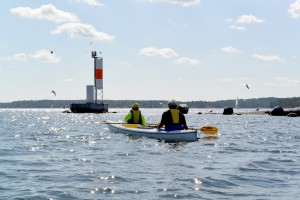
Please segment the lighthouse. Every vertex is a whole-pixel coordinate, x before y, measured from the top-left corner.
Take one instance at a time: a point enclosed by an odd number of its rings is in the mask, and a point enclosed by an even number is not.
[[[71,104],[70,106],[70,110],[75,113],[103,113],[108,112],[108,104],[104,104],[103,99],[103,58],[97,56],[97,52],[92,50],[91,55],[91,56],[94,60],[94,85],[87,85],[86,88],[86,103],[84,104]]]

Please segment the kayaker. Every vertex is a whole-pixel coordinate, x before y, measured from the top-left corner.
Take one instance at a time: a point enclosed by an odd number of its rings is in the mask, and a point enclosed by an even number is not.
[[[144,115],[142,115],[140,110],[139,109],[139,105],[138,103],[134,103],[132,106],[132,109],[130,111],[124,118],[125,121],[130,124],[139,124],[146,125],[146,121]]]
[[[168,103],[169,110],[165,111],[162,115],[161,121],[157,128],[159,129],[165,126],[165,130],[167,131],[188,129],[186,122],[185,117],[177,108],[177,105],[175,100],[173,100]]]

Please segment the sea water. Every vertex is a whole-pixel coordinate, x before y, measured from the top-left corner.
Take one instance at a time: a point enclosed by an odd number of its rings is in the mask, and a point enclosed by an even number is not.
[[[278,117],[263,115],[222,115],[222,110],[213,110],[218,114],[198,114],[198,112],[206,113],[210,110],[200,109],[190,109],[186,119],[190,127],[201,127],[205,125],[212,125],[219,128],[218,135],[209,136],[199,132],[200,141],[188,143],[167,143],[153,139],[145,138],[134,138],[124,135],[111,133],[103,122],[107,120],[120,121],[130,109],[110,109],[108,114],[83,114],[63,113],[61,109],[0,109],[0,199],[141,199],[292,199],[299,199],[300,195],[300,118]],[[158,123],[162,113],[165,109],[141,109],[148,123]]]

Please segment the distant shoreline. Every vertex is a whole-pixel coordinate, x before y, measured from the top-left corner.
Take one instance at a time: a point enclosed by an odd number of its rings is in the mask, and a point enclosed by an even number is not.
[[[273,108],[279,106],[286,108],[300,107],[300,97],[283,98],[267,97],[269,98],[245,99],[239,99],[239,108]],[[86,103],[86,100],[29,100],[23,101],[16,101],[5,103],[0,103],[0,108],[66,108],[64,109],[70,108],[71,103]],[[166,108],[168,101],[164,100],[104,100],[104,104],[108,104],[108,108],[128,108],[132,106],[132,104],[136,102],[139,103],[142,108]],[[236,99],[230,100],[208,101],[185,101],[187,102],[178,101],[177,104],[186,104],[190,108],[224,108],[228,107],[235,108],[236,106]]]

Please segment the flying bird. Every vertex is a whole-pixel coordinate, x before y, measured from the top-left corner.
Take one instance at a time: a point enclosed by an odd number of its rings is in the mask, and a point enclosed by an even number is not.
[[[53,93],[56,97],[56,92],[53,90],[50,92]]]
[[[248,90],[249,88],[249,87],[247,83],[246,86]]]
[[[53,51],[49,52],[52,54],[53,54]]]

